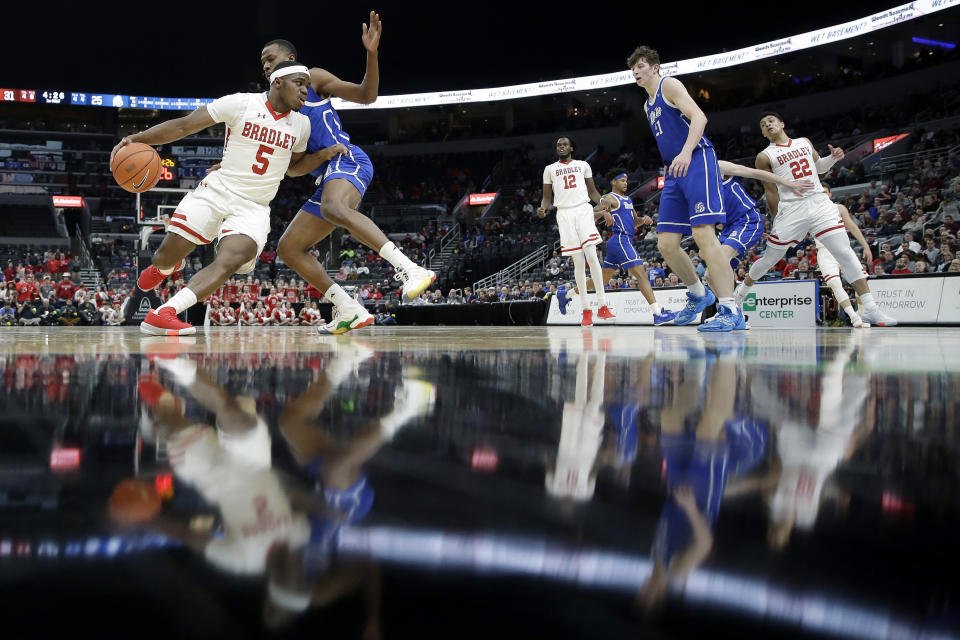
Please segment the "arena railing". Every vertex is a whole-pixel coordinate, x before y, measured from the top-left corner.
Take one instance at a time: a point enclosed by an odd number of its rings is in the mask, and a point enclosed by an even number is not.
[[[542,245],[537,249],[514,263],[497,272],[474,283],[474,291],[478,291],[482,288],[487,288],[505,280],[518,277],[533,268],[544,265],[551,255],[551,248],[547,245]]]

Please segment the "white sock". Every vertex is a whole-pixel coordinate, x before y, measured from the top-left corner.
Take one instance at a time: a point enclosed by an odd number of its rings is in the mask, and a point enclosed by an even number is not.
[[[842,307],[845,312],[848,316],[852,323],[855,324],[862,319],[854,308],[852,304],[848,305],[850,306]]]
[[[648,303],[653,313],[653,314],[658,315],[662,312],[662,308],[660,304],[655,301],[651,303]]]
[[[872,293],[868,292],[859,296],[863,307],[868,310],[871,310],[877,307]]]
[[[726,298],[718,298],[718,305],[725,308],[732,313],[736,313],[736,306],[734,300],[735,299],[731,297]]]
[[[415,268],[416,266],[392,241],[388,241],[378,252],[381,257],[385,259],[396,268],[405,270]]]
[[[173,308],[178,315],[195,304],[197,300],[195,293],[189,287],[185,287],[176,294],[165,303],[158,307],[157,311],[164,308]]]
[[[345,305],[352,304],[353,300],[338,284],[334,283],[327,290],[324,294],[334,305],[339,308]]]
[[[699,279],[692,285],[687,285],[690,293],[697,297],[703,297],[706,292],[705,287]]]

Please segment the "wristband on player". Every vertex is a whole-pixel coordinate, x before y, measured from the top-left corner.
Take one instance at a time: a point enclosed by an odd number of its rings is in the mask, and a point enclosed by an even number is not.
[[[821,157],[819,160],[815,161],[815,166],[818,174],[822,174],[828,171],[836,164],[837,160],[831,156],[826,157]]]

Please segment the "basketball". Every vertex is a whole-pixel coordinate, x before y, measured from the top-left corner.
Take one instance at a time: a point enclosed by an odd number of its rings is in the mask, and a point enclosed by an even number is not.
[[[154,518],[159,512],[161,508],[161,498],[151,481],[134,478],[128,478],[119,483],[110,497],[108,511],[112,520],[124,525],[132,525],[141,524]]]
[[[160,178],[161,161],[159,155],[155,149],[148,145],[141,143],[131,143],[118,150],[111,167],[111,172],[118,185],[128,192],[139,193],[147,191],[155,186]]]

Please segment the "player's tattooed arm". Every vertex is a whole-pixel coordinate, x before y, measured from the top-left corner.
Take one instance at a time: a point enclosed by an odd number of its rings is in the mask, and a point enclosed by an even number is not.
[[[774,183],[765,181],[763,183],[768,212],[773,219],[776,215],[778,210],[779,200],[779,193]],[[767,172],[772,174],[772,167],[769,159],[766,154],[761,152],[757,156],[755,163],[756,168],[762,171]]]

